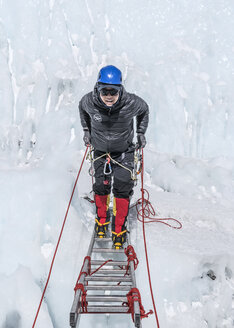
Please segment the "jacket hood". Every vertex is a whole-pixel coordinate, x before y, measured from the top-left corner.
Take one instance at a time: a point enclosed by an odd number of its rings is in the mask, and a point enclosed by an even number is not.
[[[98,84],[96,83],[94,87],[94,88],[92,95],[94,104],[100,108],[107,110],[109,110],[111,109],[112,111],[117,110],[123,107],[127,100],[127,93],[125,89],[121,84],[121,86],[119,94],[119,98],[117,102],[111,107],[107,106],[101,99],[100,95],[97,88]]]

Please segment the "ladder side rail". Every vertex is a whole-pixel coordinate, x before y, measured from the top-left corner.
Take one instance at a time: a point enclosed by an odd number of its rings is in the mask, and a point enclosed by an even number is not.
[[[81,298],[81,291],[79,288],[75,293],[75,294],[72,306],[70,313],[70,325],[72,328],[76,328],[79,320],[81,304],[80,300]],[[87,256],[91,256],[92,251],[95,240],[95,231],[93,231],[93,233],[89,246],[87,254]],[[84,263],[83,271],[86,272],[87,272],[89,263],[88,259],[86,259]],[[81,274],[81,276],[79,282],[79,283],[84,284],[85,280],[85,274]]]
[[[138,301],[134,301],[134,321],[135,327],[140,328],[142,327],[141,322],[140,310],[140,306]],[[136,282],[135,271],[134,266],[134,262],[132,261],[131,260],[129,264],[130,266],[130,271],[132,282],[132,288],[136,288],[137,287]],[[128,244],[130,244],[130,234],[128,237]]]
[[[134,301],[134,319],[135,327],[140,328],[142,327],[141,322],[140,308],[139,303],[138,301]],[[134,267],[133,261],[130,261],[130,269],[132,280],[132,288],[136,288],[136,280],[135,276]]]

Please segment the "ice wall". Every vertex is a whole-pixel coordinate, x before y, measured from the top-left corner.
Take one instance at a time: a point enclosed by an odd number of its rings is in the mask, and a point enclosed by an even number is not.
[[[233,102],[234,66],[234,39],[232,33],[234,26],[234,6],[232,0],[216,1],[210,0],[193,2],[185,0],[174,1],[106,0],[95,1],[85,0],[63,0],[49,1],[25,0],[16,2],[12,0],[1,0],[0,5],[0,70],[1,74],[0,87],[0,132],[1,158],[16,163],[32,160],[50,152],[44,137],[46,130],[53,128],[57,140],[69,139],[69,135],[80,136],[80,127],[77,118],[77,104],[80,97],[94,85],[99,67],[103,65],[113,63],[122,69],[127,90],[136,92],[148,101],[151,109],[150,127],[147,138],[158,151],[202,158],[233,154],[234,148],[233,128],[234,116]],[[77,139],[77,146],[82,144]]]
[[[195,1],[183,0],[49,0],[0,0],[0,292],[0,328],[18,328],[31,326],[46,278],[77,168],[82,158],[83,141],[77,110],[78,101],[83,94],[93,88],[99,68],[110,63],[122,68],[126,90],[135,92],[147,100],[151,110],[150,125],[147,133],[146,166],[147,187],[151,188],[152,199],[162,215],[180,217],[184,225],[183,238],[159,227],[149,228],[150,252],[158,256],[152,264],[157,301],[160,305],[160,320],[169,327],[187,327],[187,322],[193,322],[190,327],[216,327],[216,317],[221,328],[226,319],[228,328],[233,326],[233,307],[231,303],[234,285],[232,252],[233,246],[233,197],[234,193],[233,168],[234,134],[233,130],[234,40],[234,3],[230,0],[199,0]],[[39,318],[38,327],[67,327],[74,285],[90,238],[88,228],[92,229],[94,210],[82,201],[80,196],[92,188],[88,183],[86,166],[72,205],[56,265]],[[206,272],[211,267],[218,276],[213,286],[206,276]],[[183,294],[192,280],[192,297],[183,304]],[[93,327],[94,319],[98,327],[103,327],[102,319],[93,318],[85,325]],[[146,309],[152,307],[146,290],[142,295]],[[175,271],[168,265],[173,262],[182,264],[180,270]],[[144,325],[155,327],[151,317]],[[139,287],[144,289],[144,280],[139,276]],[[194,263],[191,269],[187,268],[187,259]],[[146,277],[146,272],[140,268],[140,275]],[[138,245],[139,254],[143,257],[143,250]],[[197,310],[191,306],[191,302],[196,302]],[[200,276],[204,272],[204,281]]]

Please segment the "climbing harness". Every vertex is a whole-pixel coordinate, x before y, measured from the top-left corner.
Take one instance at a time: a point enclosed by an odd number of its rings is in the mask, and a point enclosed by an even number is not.
[[[106,157],[106,158],[103,171],[104,175],[110,175],[112,172],[111,162],[117,165],[130,172],[131,176],[131,179],[134,180],[134,185],[138,184],[137,183],[137,176],[141,173],[142,165],[142,157],[139,150],[135,149],[134,158],[134,166],[133,170],[130,169],[126,166],[120,163],[113,158],[110,153],[105,153],[95,158],[94,157],[93,152],[94,154],[94,149],[90,148],[89,155],[88,153],[87,159],[90,161],[91,165],[89,170],[89,174],[93,177],[95,173],[94,166],[94,162],[104,157]]]

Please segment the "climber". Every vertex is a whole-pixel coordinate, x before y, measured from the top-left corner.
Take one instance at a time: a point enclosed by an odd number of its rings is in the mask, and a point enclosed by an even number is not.
[[[146,143],[145,133],[148,125],[149,115],[149,111],[147,103],[137,95],[127,92],[122,84],[122,73],[117,67],[110,65],[102,68],[98,74],[98,78],[93,91],[83,96],[79,104],[79,108],[81,123],[84,133],[84,142],[86,146],[91,145],[94,149],[94,157],[95,181],[93,188],[97,215],[95,219],[95,229],[99,238],[105,237],[111,217],[109,206],[112,183],[112,175],[113,177],[113,197],[112,236],[113,244],[116,249],[122,248],[126,238],[126,224],[130,201],[130,197],[133,193],[134,182],[131,177],[131,172],[125,168],[133,170],[134,162],[134,155],[135,147],[138,149],[145,147]],[[136,147],[133,142],[134,132],[134,117],[136,117],[136,124],[137,142]],[[108,153],[116,162],[112,163],[108,157]],[[119,162],[122,166],[118,165]]]

